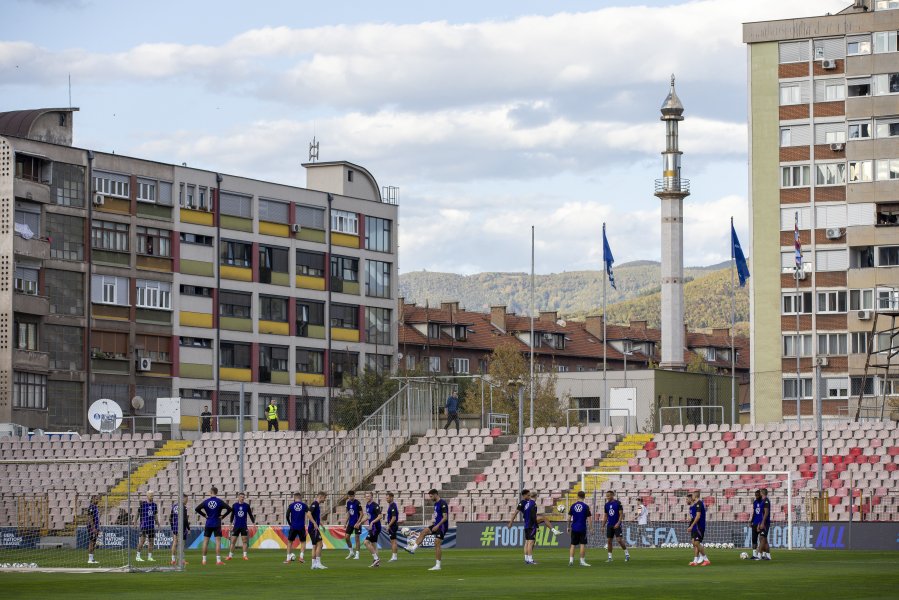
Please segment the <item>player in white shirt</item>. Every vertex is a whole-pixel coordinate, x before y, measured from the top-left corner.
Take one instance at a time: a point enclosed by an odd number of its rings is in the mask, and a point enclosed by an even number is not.
[[[648,506],[646,506],[642,499],[638,499],[638,503],[636,511],[637,518],[637,522],[638,544],[641,546],[646,535],[646,529],[648,524],[649,514]],[[648,546],[655,546],[650,538],[647,543]]]

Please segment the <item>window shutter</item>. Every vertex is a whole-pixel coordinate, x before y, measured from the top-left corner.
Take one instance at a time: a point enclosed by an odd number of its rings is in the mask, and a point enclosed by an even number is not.
[[[841,228],[847,226],[847,213],[845,204],[840,203],[832,205],[820,205],[816,206],[816,228],[820,229],[829,228]]]
[[[808,146],[811,141],[811,125],[796,125],[790,127],[791,137],[791,146]]]
[[[854,203],[847,205],[847,220],[848,226],[852,226],[875,225],[875,203]]]
[[[827,135],[833,133],[845,132],[846,128],[846,123],[841,121],[842,122],[828,123],[817,123],[815,126],[815,144],[823,144],[827,143]]]
[[[116,304],[125,306],[129,305],[129,279],[122,277],[116,277]]]
[[[822,272],[825,271],[843,271],[848,269],[849,263],[848,249],[843,249],[839,250],[824,250],[816,252],[816,271]]]
[[[810,220],[811,210],[809,206],[797,208],[781,208],[781,231],[793,231],[795,224],[795,213],[799,212],[799,229],[811,229],[811,218]]]
[[[169,206],[172,205],[172,183],[168,182],[159,182],[157,189],[157,203],[161,205],[165,205]]]
[[[321,208],[301,205],[296,205],[296,222],[302,227],[323,230],[325,229],[325,210]]]
[[[807,42],[783,42],[779,44],[779,63],[792,63],[801,61],[801,44],[807,44]]]
[[[276,223],[285,224],[289,223],[289,205],[285,203],[277,201],[265,199],[260,199],[258,213],[260,220]]]
[[[222,192],[220,200],[220,210],[222,214],[243,218],[252,218],[251,209],[251,197],[226,192]]]
[[[845,57],[845,45],[844,38],[832,38],[815,40],[814,44],[815,48],[815,60],[827,59],[831,60],[836,59],[841,59]]]
[[[800,82],[800,95],[801,103],[805,104],[811,102],[811,86],[810,81],[806,80]]]

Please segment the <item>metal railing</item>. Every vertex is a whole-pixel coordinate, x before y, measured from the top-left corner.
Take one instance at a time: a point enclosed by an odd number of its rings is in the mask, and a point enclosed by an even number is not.
[[[631,433],[637,426],[631,427],[631,422],[634,416],[629,409],[623,408],[571,408],[566,410],[566,427],[571,427],[570,415],[573,411],[579,414],[577,423],[583,423],[580,413],[588,413],[587,421],[589,422],[589,413],[596,412],[601,415],[608,414],[608,423],[603,423],[603,425],[613,426],[612,418],[614,418],[613,413],[624,413],[625,427],[625,433]]]
[[[165,416],[141,415],[143,416],[122,416],[118,425],[118,430],[123,433],[152,433],[154,434],[158,432],[171,434],[173,431],[174,421],[171,417]]]
[[[690,187],[690,183],[689,179],[677,177],[663,177],[665,178],[655,180],[655,192],[684,192],[689,193]]]
[[[666,423],[671,425],[675,424],[679,425],[698,424],[724,424],[724,408],[720,405],[703,405],[699,406],[683,406],[659,407],[659,432],[663,425],[663,417],[666,411],[678,411],[678,419],[677,423]],[[716,421],[712,420],[712,412],[716,410],[719,411],[719,419]],[[688,422],[684,423],[684,411],[695,411],[692,413],[687,413],[688,417]],[[697,412],[699,415],[699,422],[696,422],[694,416]],[[709,414],[708,420],[705,415],[706,410]]]
[[[489,429],[499,428],[503,434],[509,433],[510,427],[509,414],[505,413],[492,413],[492,412],[487,415],[488,419],[487,421]]]
[[[224,414],[210,416],[210,432],[239,432],[240,428],[241,415],[233,414]],[[244,424],[243,428],[244,432],[259,431],[259,421],[264,419],[248,414],[242,416]],[[198,415],[197,427],[196,431],[203,432],[203,417]]]

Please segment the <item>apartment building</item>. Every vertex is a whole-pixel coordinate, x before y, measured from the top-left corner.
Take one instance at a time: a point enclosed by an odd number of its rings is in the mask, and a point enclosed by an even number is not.
[[[899,276],[899,48],[899,0],[858,0],[839,14],[744,24],[744,42],[748,45],[749,89],[751,257],[754,269],[751,281],[752,405],[755,422],[773,422],[796,418],[798,404],[803,419],[813,416],[813,399],[819,395],[825,415],[855,415],[859,396],[874,398],[891,393],[896,382],[882,371],[875,377],[864,377],[869,341],[875,350],[891,343],[880,332],[876,311],[895,311]],[[802,264],[798,268],[794,239],[798,227]],[[815,365],[820,366],[821,379],[815,379]]]
[[[154,414],[156,398],[182,397],[182,411],[195,416],[207,404],[215,415],[238,415],[241,383],[245,389],[244,414],[260,416],[268,403],[277,404],[282,425],[293,429],[327,421],[333,390],[362,369],[391,370],[396,352],[396,204],[385,200],[371,172],[349,162],[306,163],[307,187],[303,188],[73,147],[73,108],[0,112],[0,328],[0,422],[11,421],[32,427],[86,429],[86,410],[93,400],[109,398],[120,404],[125,415]],[[132,408],[135,395],[145,400],[142,410]]]

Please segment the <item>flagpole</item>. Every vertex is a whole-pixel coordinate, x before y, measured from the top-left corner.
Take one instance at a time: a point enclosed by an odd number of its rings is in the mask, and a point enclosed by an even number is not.
[[[603,265],[603,292],[602,296],[603,332],[603,396],[600,403],[600,408],[604,407],[601,403],[606,402],[606,408],[609,407],[608,401],[607,380],[607,343],[606,326],[607,322],[606,313],[606,291],[607,265],[604,260]],[[603,223],[603,253],[605,250],[605,223]],[[601,415],[609,415],[608,411],[601,411]]]
[[[737,421],[736,413],[735,388],[735,321],[736,317],[735,300],[735,293],[734,274],[736,262],[734,241],[732,237],[731,243],[731,252],[732,256],[731,267],[731,286],[732,304],[731,339],[731,393],[732,425],[735,425]],[[732,236],[734,231],[733,218],[731,216],[731,222]]]
[[[531,341],[530,356],[530,380],[529,384],[530,392],[530,427],[533,431],[534,425],[535,376],[534,367],[534,349],[535,345],[534,332],[535,295],[535,228],[532,224],[532,239],[531,268],[531,285],[530,336]]]

